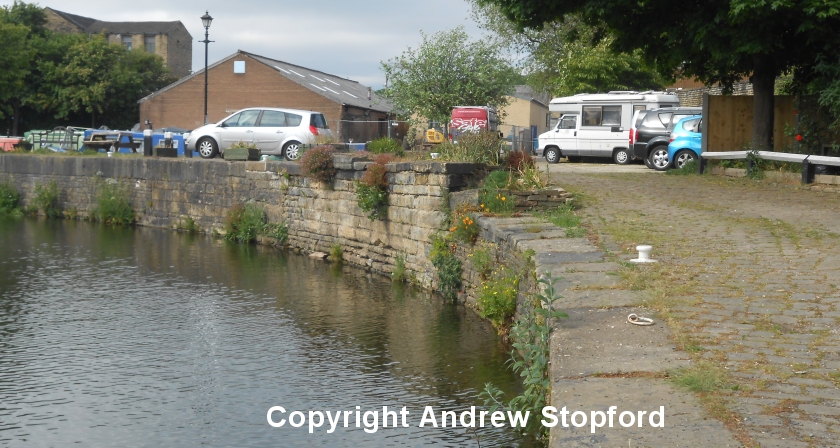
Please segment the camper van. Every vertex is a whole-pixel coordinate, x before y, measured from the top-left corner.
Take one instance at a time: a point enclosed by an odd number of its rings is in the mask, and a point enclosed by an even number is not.
[[[664,92],[613,91],[605,94],[579,94],[574,96],[551,99],[548,110],[561,114],[555,127],[539,136],[537,156],[545,156],[548,163],[557,163],[561,157],[566,157],[570,160],[578,160],[582,157],[610,157],[618,164],[628,164],[633,158],[632,151],[629,147],[629,132],[634,111],[679,106],[679,100],[676,95]]]

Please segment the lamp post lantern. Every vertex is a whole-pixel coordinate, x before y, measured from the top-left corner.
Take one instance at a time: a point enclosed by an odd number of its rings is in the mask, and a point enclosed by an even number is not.
[[[205,56],[204,79],[204,124],[208,124],[208,53],[209,43],[214,41],[209,41],[209,28],[213,19],[207,10],[204,15],[201,17],[202,23],[205,29],[205,39],[202,41],[198,41],[205,44]]]

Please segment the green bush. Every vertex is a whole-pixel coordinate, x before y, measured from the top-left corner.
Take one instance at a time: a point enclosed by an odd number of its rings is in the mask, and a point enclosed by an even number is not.
[[[0,186],[0,215],[19,215],[23,213],[19,205],[20,198],[19,194],[11,183],[2,183]]]
[[[97,204],[92,213],[93,218],[104,223],[114,225],[130,225],[134,223],[135,219],[135,214],[130,201],[130,190],[128,186],[120,183],[107,181],[100,184],[97,195]]]
[[[516,308],[516,299],[518,291],[519,281],[519,276],[507,267],[504,267],[492,273],[489,280],[482,282],[482,286],[477,299],[481,316],[490,320],[497,328],[501,328],[514,315]]]
[[[384,153],[393,154],[398,157],[403,157],[405,153],[400,143],[396,140],[387,137],[383,137],[372,141],[367,144],[367,151],[373,154],[382,154]]]
[[[439,283],[439,290],[445,299],[454,301],[460,289],[462,269],[461,263],[454,254],[447,240],[439,235],[433,235],[431,240],[432,244],[432,249],[429,255],[430,260],[437,271]]]
[[[696,160],[691,160],[684,164],[682,168],[678,169],[672,169],[665,172],[666,175],[686,176],[689,175],[699,174],[699,170],[698,166],[699,162]]]
[[[45,186],[39,183],[35,186],[35,196],[33,199],[31,206],[33,212],[35,213],[39,210],[43,212],[47,217],[53,218],[62,216],[62,212],[58,203],[60,194],[59,189],[54,180]]]
[[[247,243],[255,241],[258,235],[263,235],[276,239],[281,244],[286,242],[288,235],[288,228],[286,223],[270,223],[263,208],[255,204],[251,203],[243,204],[241,203],[236,205],[228,211],[225,222],[225,239],[241,243]]]
[[[301,159],[301,166],[304,176],[310,177],[326,184],[331,185],[337,171],[333,163],[333,156],[335,152],[335,148],[327,144],[308,149]]]

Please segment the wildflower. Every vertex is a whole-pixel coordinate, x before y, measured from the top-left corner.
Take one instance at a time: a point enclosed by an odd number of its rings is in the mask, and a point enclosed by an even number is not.
[[[501,199],[503,202],[507,200],[506,199],[505,197],[501,197]]]
[[[450,230],[450,232],[454,232],[457,228],[458,227],[452,227]]]
[[[485,207],[485,204],[481,204],[480,207],[483,208]]]
[[[798,141],[802,141],[803,139],[802,135],[801,134],[797,134],[796,136],[796,140]]]

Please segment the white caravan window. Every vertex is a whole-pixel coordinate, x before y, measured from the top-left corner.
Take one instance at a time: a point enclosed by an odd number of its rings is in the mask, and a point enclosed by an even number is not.
[[[582,126],[620,126],[621,122],[621,106],[583,106],[583,117]]]

